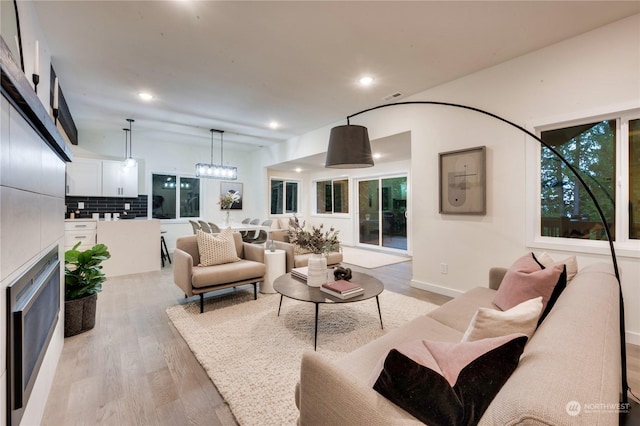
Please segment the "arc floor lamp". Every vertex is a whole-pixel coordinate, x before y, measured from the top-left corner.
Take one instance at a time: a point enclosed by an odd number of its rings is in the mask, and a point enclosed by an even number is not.
[[[604,228],[608,242],[615,275],[619,286],[620,321],[621,385],[621,407],[629,407],[626,356],[626,345],[623,295],[616,255],[609,225],[597,199],[576,168],[555,149],[536,135],[525,128],[493,113],[475,107],[454,103],[435,101],[408,101],[381,105],[360,111],[347,117],[347,125],[337,126],[331,129],[325,167],[330,168],[357,168],[370,167],[374,165],[367,128],[363,126],[350,124],[350,119],[363,113],[387,107],[407,105],[426,105],[443,106],[473,111],[496,119],[524,133],[551,151],[575,176],[586,191],[594,204]]]

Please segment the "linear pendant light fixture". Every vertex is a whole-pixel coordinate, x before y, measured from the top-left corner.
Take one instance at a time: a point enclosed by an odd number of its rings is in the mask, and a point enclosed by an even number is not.
[[[195,166],[195,171],[196,177],[216,179],[235,180],[237,179],[237,167],[224,165],[223,156],[223,137],[224,131],[214,129],[210,129],[211,135],[211,156],[210,163],[197,163]],[[221,144],[221,155],[220,164],[214,164],[213,159],[213,136],[214,132],[220,134]]]
[[[331,131],[326,159],[325,168],[359,168],[373,166],[369,137],[366,127],[353,125],[349,123],[350,118],[376,109],[404,105],[428,105],[443,106],[474,111],[493,118],[519,130],[548,149],[567,167],[580,183],[594,204],[605,231],[608,242],[615,275],[618,282],[620,314],[619,320],[621,371],[621,414],[628,414],[629,401],[627,392],[629,389],[627,377],[626,342],[623,293],[615,250],[609,225],[597,199],[577,169],[553,147],[532,132],[517,124],[493,113],[475,107],[453,103],[437,101],[409,101],[385,104],[360,111],[347,117],[347,125],[334,127]],[[626,406],[628,411],[623,411]]]
[[[137,166],[137,161],[132,158],[132,137],[131,124],[136,120],[128,118],[129,119],[125,119],[129,122],[129,127],[128,132],[125,132],[125,155],[127,158],[125,159],[124,166],[126,168],[132,168]],[[129,138],[129,151],[127,157],[126,147],[127,147],[126,140],[127,134]],[[128,129],[123,129],[126,130]]]

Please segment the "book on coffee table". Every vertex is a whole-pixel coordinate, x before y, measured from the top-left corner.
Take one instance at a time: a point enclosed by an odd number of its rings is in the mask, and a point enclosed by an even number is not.
[[[346,299],[357,296],[364,293],[364,289],[360,286],[356,284],[349,281],[343,280],[337,280],[337,281],[326,283],[321,286],[320,290],[326,293],[342,299]]]
[[[297,268],[293,268],[291,271],[291,276],[298,279],[303,281],[306,282],[308,277],[308,267],[299,267]]]

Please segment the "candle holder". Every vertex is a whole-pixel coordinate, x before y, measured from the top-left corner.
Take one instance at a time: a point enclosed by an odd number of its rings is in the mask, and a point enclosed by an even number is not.
[[[39,74],[34,74],[36,73],[32,74],[32,81],[34,85],[34,89],[36,94],[37,94],[37,89],[39,82]]]

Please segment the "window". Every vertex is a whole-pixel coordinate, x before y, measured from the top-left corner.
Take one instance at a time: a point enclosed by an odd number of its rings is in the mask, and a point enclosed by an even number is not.
[[[640,119],[629,120],[628,130],[629,158],[628,162],[629,172],[629,239],[640,239]]]
[[[316,182],[316,212],[319,214],[344,213],[348,213],[349,195],[348,179],[343,179],[341,180],[334,180],[320,181]]]
[[[617,124],[616,120],[607,120],[576,126],[541,132],[541,139],[564,157],[578,171],[590,190],[595,195],[611,229],[615,229],[615,208],[616,138]],[[541,236],[606,240],[606,236],[598,213],[586,190],[567,166],[547,148],[543,146],[541,153]]]
[[[587,192],[588,188],[597,199],[618,249],[630,249],[627,253],[636,253],[640,239],[640,111],[634,111],[607,116],[597,119],[574,121],[571,126],[547,126],[540,134],[541,139],[560,154],[578,171],[587,188],[582,185],[565,164],[554,155],[549,148],[541,147],[538,156],[540,168],[539,184],[540,196],[538,210],[539,234],[534,232],[534,236],[570,239],[561,243],[573,246],[597,247],[597,243],[580,243],[575,240],[606,240],[607,236],[597,211]],[[558,244],[559,240],[540,240],[540,243]]]
[[[178,175],[158,174],[152,174],[152,217],[160,219],[172,219],[200,217],[200,182],[199,178],[182,177]]]
[[[289,181],[277,179],[271,179],[270,184],[270,214],[274,215],[287,213],[288,214],[298,213],[298,182],[294,181]]]

